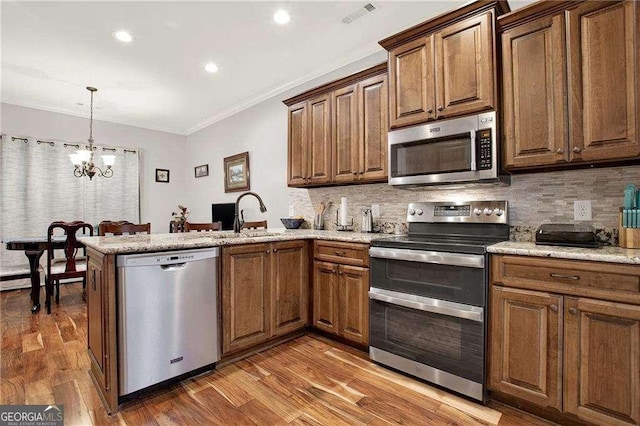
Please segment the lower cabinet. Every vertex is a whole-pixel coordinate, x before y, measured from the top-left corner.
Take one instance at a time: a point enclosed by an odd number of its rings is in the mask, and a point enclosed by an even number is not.
[[[88,261],[87,268],[86,299],[87,303],[87,340],[90,363],[89,373],[99,391],[109,414],[117,412],[118,402],[117,357],[116,300],[115,256],[102,254],[88,247],[87,252]]]
[[[332,244],[324,241],[316,247],[313,268],[313,325],[318,329],[341,337],[353,343],[363,346],[368,345],[369,337],[369,301],[368,297],[369,283],[369,268],[364,266],[356,266],[319,260],[327,257],[339,255],[346,255],[349,251],[348,243],[336,243],[335,250],[330,254]],[[368,254],[366,259],[344,257],[344,263],[360,263],[368,265]],[[357,256],[366,252],[361,244],[356,244],[353,253]]]
[[[489,386],[492,390],[541,407],[555,409],[564,416],[597,425],[640,425],[640,304],[624,303],[615,300],[637,298],[640,294],[640,267],[589,262],[549,260],[547,267],[541,259],[532,259],[530,269],[523,268],[528,262],[526,257],[494,256],[492,267]],[[622,289],[633,288],[625,284],[635,280],[635,292],[610,290],[608,294],[614,301],[591,298],[599,286]],[[547,279],[539,273],[545,269]]]
[[[265,244],[252,244],[224,247],[222,253],[222,284],[221,288],[222,324],[222,354],[224,355],[253,347],[270,339],[302,328],[308,324],[308,246],[306,241],[288,241]]]

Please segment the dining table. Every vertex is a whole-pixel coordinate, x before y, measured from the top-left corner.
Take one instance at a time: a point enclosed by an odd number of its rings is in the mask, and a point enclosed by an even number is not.
[[[39,269],[39,262],[42,255],[47,248],[48,244],[48,240],[47,236],[38,236],[34,237],[13,237],[5,238],[1,241],[6,245],[6,250],[19,250],[24,252],[29,262],[31,286],[31,299],[32,303],[31,312],[34,314],[40,310],[40,286],[41,288]],[[52,241],[53,249],[63,249],[66,242],[66,236],[62,235],[52,237]],[[79,241],[77,247],[83,247]]]

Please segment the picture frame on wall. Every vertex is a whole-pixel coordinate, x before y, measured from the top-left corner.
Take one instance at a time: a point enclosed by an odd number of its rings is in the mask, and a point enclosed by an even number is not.
[[[170,171],[167,169],[155,169],[155,180],[156,182],[165,183],[169,183],[170,177]]]
[[[194,169],[195,178],[198,178],[208,176],[209,174],[208,164],[204,164],[206,165],[196,166]]]
[[[249,152],[245,152],[224,158],[224,175],[225,193],[231,192],[246,191],[250,190]]]

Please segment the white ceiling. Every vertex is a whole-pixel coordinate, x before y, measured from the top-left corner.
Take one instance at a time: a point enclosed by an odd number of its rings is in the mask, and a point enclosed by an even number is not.
[[[382,50],[377,41],[434,16],[462,5],[467,1],[370,1],[377,9],[349,24],[341,23],[343,18],[369,2],[368,0],[332,2],[274,1],[181,2],[0,2],[1,24],[1,102],[88,117],[89,95],[86,86],[97,86],[95,119],[186,135],[270,97],[357,60]],[[282,7],[291,14],[291,22],[284,27],[273,22],[272,15]],[[120,28],[130,31],[135,39],[129,45],[116,41],[111,34]],[[202,68],[210,60],[220,67],[217,73],[209,74]],[[532,1],[511,1],[512,10]]]

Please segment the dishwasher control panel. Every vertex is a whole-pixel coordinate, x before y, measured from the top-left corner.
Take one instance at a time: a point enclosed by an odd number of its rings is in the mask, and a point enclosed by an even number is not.
[[[219,247],[209,247],[209,248],[189,250],[183,250],[174,252],[144,253],[133,255],[121,255],[117,256],[117,267],[123,267],[148,266],[157,265],[166,265],[204,260],[210,258],[219,257]]]

